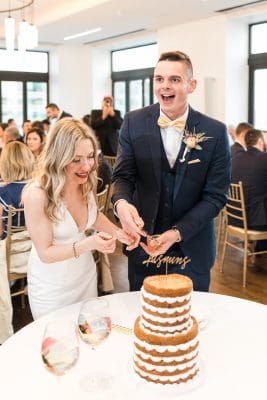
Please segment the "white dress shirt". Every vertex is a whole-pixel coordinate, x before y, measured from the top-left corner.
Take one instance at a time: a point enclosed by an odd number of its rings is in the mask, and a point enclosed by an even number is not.
[[[174,127],[170,126],[166,127],[168,128],[160,128],[164,149],[171,168],[173,167],[176,161],[181,146],[184,130],[178,131]],[[189,107],[187,109],[183,115],[176,119],[182,120],[186,122],[188,115],[189,111]],[[161,111],[160,110],[160,115],[164,116],[165,118],[169,118]]]

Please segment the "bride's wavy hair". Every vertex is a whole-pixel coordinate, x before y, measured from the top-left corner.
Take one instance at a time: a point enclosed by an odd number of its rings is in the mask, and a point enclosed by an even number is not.
[[[88,176],[87,182],[81,185],[82,194],[86,198],[91,190],[95,196],[97,181],[98,151],[97,142],[93,130],[81,121],[73,118],[63,118],[54,125],[49,132],[47,137],[45,146],[39,160],[37,170],[34,175],[33,180],[38,182],[41,188],[46,192],[47,198],[47,206],[45,211],[49,219],[53,221],[57,221],[56,212],[64,200],[63,195],[63,191],[66,180],[66,166],[70,164],[73,160],[77,143],[81,140],[87,139],[91,140],[94,153],[94,165]]]

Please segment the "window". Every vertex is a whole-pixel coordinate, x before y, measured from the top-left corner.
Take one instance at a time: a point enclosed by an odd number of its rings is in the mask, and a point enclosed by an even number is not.
[[[267,87],[267,44],[266,40],[267,30],[267,22],[257,23],[249,26],[249,44],[250,42],[249,51],[249,115],[248,120],[258,129],[267,130],[267,121],[266,106],[267,96],[265,88]]]
[[[11,53],[0,48],[0,120],[5,123],[10,118],[14,118],[19,129],[25,119],[36,120],[41,120],[46,118],[45,107],[48,102],[48,53],[44,52],[23,52],[15,51]]]
[[[112,78],[114,102],[115,108],[120,110],[123,116],[128,111],[129,111],[147,106],[153,103],[153,75],[154,67],[158,58],[158,48],[157,44],[151,44],[149,45],[125,49],[112,52]]]

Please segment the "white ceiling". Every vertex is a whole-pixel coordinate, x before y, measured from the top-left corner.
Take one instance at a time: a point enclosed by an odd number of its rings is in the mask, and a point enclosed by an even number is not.
[[[70,44],[83,44],[129,33],[137,31],[154,31],[167,26],[176,25],[195,20],[209,17],[214,15],[217,10],[228,8],[254,2],[249,0],[134,0],[35,0],[34,13],[35,22],[39,30],[39,43]],[[103,29],[99,32],[65,42],[62,38],[71,35],[99,27]],[[8,0],[0,0],[0,10],[8,8]],[[21,4],[23,0],[11,0],[11,6]],[[2,13],[0,16],[0,26],[3,28],[3,22],[6,15]],[[16,19],[20,18],[20,13],[13,13]],[[30,10],[28,7],[25,12],[26,19]],[[3,37],[3,29],[0,30],[0,37]],[[255,3],[267,3],[265,1]]]

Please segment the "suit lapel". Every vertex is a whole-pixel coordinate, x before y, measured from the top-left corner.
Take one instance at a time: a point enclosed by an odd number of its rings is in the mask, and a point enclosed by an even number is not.
[[[182,140],[182,143],[178,156],[177,164],[176,169],[176,174],[174,190],[173,198],[173,202],[175,202],[175,200],[179,192],[184,175],[186,171],[188,165],[188,161],[191,159],[192,155],[192,151],[188,152],[185,157],[185,161],[181,162],[186,146],[184,142]],[[189,108],[189,112],[186,124],[186,130],[190,132],[194,132],[194,127],[197,132],[197,126],[199,122],[198,115],[190,106]]]
[[[152,106],[152,107],[148,116],[146,120],[146,130],[149,144],[151,153],[151,157],[154,171],[157,183],[160,188],[161,180],[161,144],[160,129],[157,123],[157,120],[159,116],[159,105]]]

